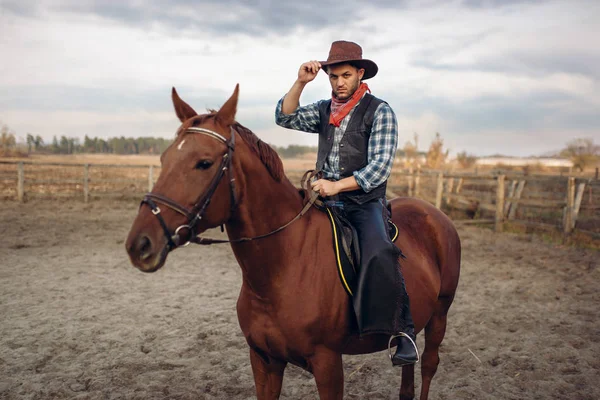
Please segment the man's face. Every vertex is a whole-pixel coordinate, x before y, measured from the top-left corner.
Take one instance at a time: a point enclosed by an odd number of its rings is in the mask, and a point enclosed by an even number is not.
[[[357,89],[364,74],[364,69],[359,69],[349,64],[335,64],[328,67],[327,71],[332,90],[336,98],[340,100],[345,100],[351,96]]]

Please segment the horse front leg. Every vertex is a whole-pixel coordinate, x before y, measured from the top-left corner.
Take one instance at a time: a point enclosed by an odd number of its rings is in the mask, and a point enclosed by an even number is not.
[[[414,386],[414,369],[415,365],[414,364],[408,365],[402,367],[402,376],[400,392],[399,396],[399,400],[413,400],[415,391]]]
[[[279,399],[281,391],[284,372],[287,362],[276,360],[263,353],[259,353],[254,349],[250,347],[250,357],[257,396],[257,400],[266,400]]]
[[[323,400],[339,400],[343,399],[344,383],[342,358],[341,354],[325,349],[316,352],[314,356],[310,358],[309,362],[310,370],[314,375],[320,399]]]

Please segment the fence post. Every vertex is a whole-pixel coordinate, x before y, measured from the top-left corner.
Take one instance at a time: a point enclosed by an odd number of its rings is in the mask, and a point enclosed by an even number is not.
[[[148,179],[148,192],[151,192],[153,187],[154,182],[153,173],[153,169],[154,171],[153,165],[151,165],[149,166]]]
[[[499,175],[497,178],[497,189],[496,204],[495,227],[495,232],[503,232],[504,214],[504,209],[505,187],[505,175]]]
[[[454,184],[455,180],[454,178],[448,178],[447,183],[446,191],[447,195],[447,204],[450,205],[452,204],[452,196],[454,188]]]
[[[567,202],[563,230],[565,234],[569,234],[572,230],[573,222],[573,218],[575,191],[575,178],[571,176],[568,180],[567,193]]]
[[[520,198],[521,198],[526,181],[525,180],[521,180],[518,184],[514,198],[512,204],[511,202],[510,210],[508,214],[508,218],[509,220],[513,220],[515,218]]]
[[[84,180],[83,184],[84,198],[84,202],[88,204],[89,198],[89,164],[87,163],[85,164],[84,165]]]
[[[514,197],[516,188],[518,181],[516,180],[512,180],[511,184],[506,201],[505,202],[504,209],[504,213],[505,217],[508,216],[508,213],[511,206],[511,203]]]
[[[417,197],[419,196],[420,188],[420,176],[421,172],[420,165],[417,166],[417,171],[415,179],[414,196]]]
[[[575,227],[580,209],[583,197],[583,194],[585,190],[586,183],[580,183],[577,188],[577,189],[574,202],[573,213],[572,229],[575,229]]]
[[[23,202],[24,200],[25,195],[24,190],[24,166],[23,162],[19,162],[17,168],[17,198],[19,202]]]
[[[408,195],[409,197],[413,197],[414,195],[414,177],[413,175],[414,171],[412,166],[410,167],[409,167],[408,186]]]
[[[442,171],[438,175],[437,183],[436,198],[436,202],[435,204],[438,209],[441,209],[442,203],[443,190],[444,182],[444,176]]]
[[[464,178],[459,178],[457,186],[455,190],[455,193],[458,194],[460,193],[464,182]]]

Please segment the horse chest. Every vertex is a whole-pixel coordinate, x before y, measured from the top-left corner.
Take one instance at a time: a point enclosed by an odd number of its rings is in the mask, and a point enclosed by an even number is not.
[[[311,353],[310,341],[307,336],[307,322],[301,319],[290,318],[290,316],[278,313],[271,303],[264,302],[251,297],[240,296],[238,303],[238,317],[242,331],[247,341],[250,346],[276,358],[288,360],[296,360],[298,365],[303,356]]]

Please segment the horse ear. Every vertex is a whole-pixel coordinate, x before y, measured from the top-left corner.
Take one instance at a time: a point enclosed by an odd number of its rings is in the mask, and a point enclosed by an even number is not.
[[[173,86],[172,91],[172,97],[173,103],[177,117],[183,122],[190,118],[191,118],[197,115],[194,109],[185,102],[179,97],[175,88]]]
[[[236,84],[235,90],[232,95],[220,109],[217,114],[217,119],[225,126],[231,126],[234,122],[237,109],[238,98],[239,92],[239,84]]]

